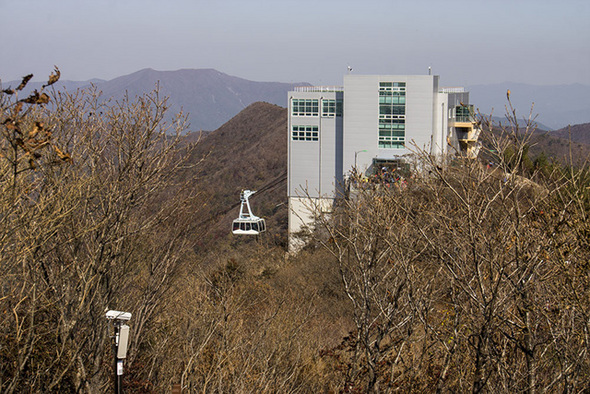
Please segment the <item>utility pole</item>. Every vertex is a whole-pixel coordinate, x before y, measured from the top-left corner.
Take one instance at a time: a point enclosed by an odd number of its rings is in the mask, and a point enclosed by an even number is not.
[[[113,321],[114,333],[112,345],[114,356],[114,370],[115,374],[114,383],[114,392],[118,394],[122,393],[122,382],[124,362],[127,352],[129,336],[129,326],[125,322],[129,321],[132,315],[128,312],[124,312],[109,310],[106,313],[106,319]]]

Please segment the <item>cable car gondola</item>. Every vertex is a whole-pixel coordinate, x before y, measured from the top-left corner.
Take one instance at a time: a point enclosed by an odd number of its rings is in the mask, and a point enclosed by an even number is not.
[[[248,198],[257,191],[243,190],[240,195],[241,204],[239,217],[233,221],[232,228],[233,234],[244,235],[257,235],[267,230],[266,227],[265,220],[252,214]],[[247,212],[244,212],[244,205],[247,209]]]

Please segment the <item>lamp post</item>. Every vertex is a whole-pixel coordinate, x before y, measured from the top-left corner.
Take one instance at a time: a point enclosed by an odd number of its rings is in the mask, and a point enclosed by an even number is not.
[[[357,168],[357,157],[358,153],[365,152],[367,152],[367,150],[358,150],[360,151],[355,151],[354,166],[355,171]]]

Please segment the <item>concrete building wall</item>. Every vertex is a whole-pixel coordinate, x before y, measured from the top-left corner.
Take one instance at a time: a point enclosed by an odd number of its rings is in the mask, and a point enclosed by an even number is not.
[[[342,92],[290,92],[289,100],[288,145],[288,196],[301,196],[305,194],[312,197],[333,196],[337,193],[337,186],[342,180],[342,116],[322,116],[322,105],[324,100],[342,100]],[[292,106],[293,99],[317,99],[319,108],[317,116],[303,116],[293,115]],[[292,133],[294,126],[318,126],[318,141],[305,141],[293,140]]]
[[[434,103],[434,120],[431,153],[434,155],[446,155],[448,151],[448,107],[449,109],[448,100],[448,95],[444,93],[436,93]]]
[[[332,196],[337,193],[338,184],[342,181],[341,162],[342,152],[341,148],[342,140],[342,117],[319,117],[320,129],[319,176],[319,191],[314,196],[318,197],[327,195]]]
[[[296,197],[290,197],[288,201],[289,213],[289,225],[288,229],[289,237],[289,251],[292,253],[299,251],[306,243],[305,235],[308,235],[313,229],[317,215],[321,213],[324,214],[331,212],[334,204],[334,199],[330,198],[318,198]]]
[[[448,93],[449,108],[453,108],[453,107],[461,105],[461,103],[465,104],[469,104],[469,92],[464,91],[460,92]]]
[[[288,145],[288,178],[289,216],[289,250],[293,252],[300,249],[305,243],[295,235],[305,226],[313,225],[315,212],[320,207],[331,209],[334,197],[340,194],[339,189],[343,181],[342,160],[342,139],[343,117],[336,114],[329,116],[322,116],[322,109],[324,100],[342,101],[343,97],[342,91],[317,91],[289,92]],[[313,116],[301,116],[293,113],[293,101],[298,99],[311,99],[318,100],[318,114]],[[295,126],[317,126],[317,140],[298,140],[293,138],[293,131]]]
[[[438,76],[427,75],[422,76],[409,76],[406,81],[407,85],[406,100],[406,150],[410,153],[414,153],[417,149],[429,152],[432,140],[433,130],[433,116],[434,98],[438,84],[434,79],[438,80]]]
[[[428,75],[347,75],[344,79],[344,89],[345,93],[344,110],[343,172],[348,173],[355,164],[355,155],[357,166],[362,172],[371,166],[373,159],[395,159],[414,152],[416,148],[425,150],[430,153],[434,134],[441,140],[442,130],[434,130],[440,123],[436,118],[438,110],[438,76]],[[406,148],[379,148],[379,82],[406,82],[405,142]]]
[[[373,157],[378,155],[379,106],[378,84],[380,76],[368,75],[346,75],[344,79],[344,116],[343,155],[343,171],[346,175],[355,165],[355,157],[357,168],[361,171],[365,171],[370,166]]]

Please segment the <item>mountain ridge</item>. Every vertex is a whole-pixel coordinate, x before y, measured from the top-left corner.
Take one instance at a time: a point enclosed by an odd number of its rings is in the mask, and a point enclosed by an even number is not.
[[[152,68],[146,68],[109,80],[94,79],[86,81],[60,81],[55,85],[56,89],[66,88],[72,90],[94,85],[103,92],[103,97],[119,99],[126,93],[132,96],[147,93],[159,86],[161,97],[168,96],[169,114],[170,120],[178,112],[188,113],[192,130],[215,130],[252,103],[261,101],[287,107],[287,92],[297,86],[312,86],[306,82],[293,83],[252,81],[227,74],[212,68],[193,69],[185,68],[169,71],[159,71]],[[519,118],[527,117],[532,109],[540,128],[550,130],[560,129],[568,125],[581,124],[590,122],[590,87],[579,83],[563,85],[533,85],[511,82],[467,86],[473,104],[483,113],[501,117],[505,114],[506,90],[511,89],[511,100]],[[29,82],[28,90],[39,89],[44,82]],[[21,81],[10,81],[2,83],[4,87],[17,86]],[[26,91],[20,95],[27,95]]]
[[[189,115],[190,130],[195,131],[201,130],[214,131],[253,102],[266,102],[284,107],[287,105],[287,92],[293,90],[295,86],[310,86],[308,82],[289,83],[252,81],[229,75],[211,68],[199,69],[182,69],[171,71],[158,71],[151,68],[146,68],[106,81],[98,80],[80,81],[60,81],[55,86],[56,90],[64,89],[72,90],[88,87],[93,83],[105,99],[120,99],[126,94],[132,97],[150,92],[158,88],[161,97],[168,97],[168,120],[172,119],[177,113],[182,112]],[[30,82],[21,94],[25,96],[34,89],[39,89],[44,82]],[[2,84],[6,87],[19,85],[20,81],[10,81]]]
[[[529,116],[532,107],[532,115],[536,116],[535,121],[551,129],[559,129],[571,124],[580,124],[590,122],[590,86],[581,84],[545,85],[531,85],[522,83],[505,82],[493,84],[467,86],[467,89],[470,93],[470,100],[481,112],[501,117],[505,114],[507,103],[506,92],[511,90],[510,99],[519,119]]]

